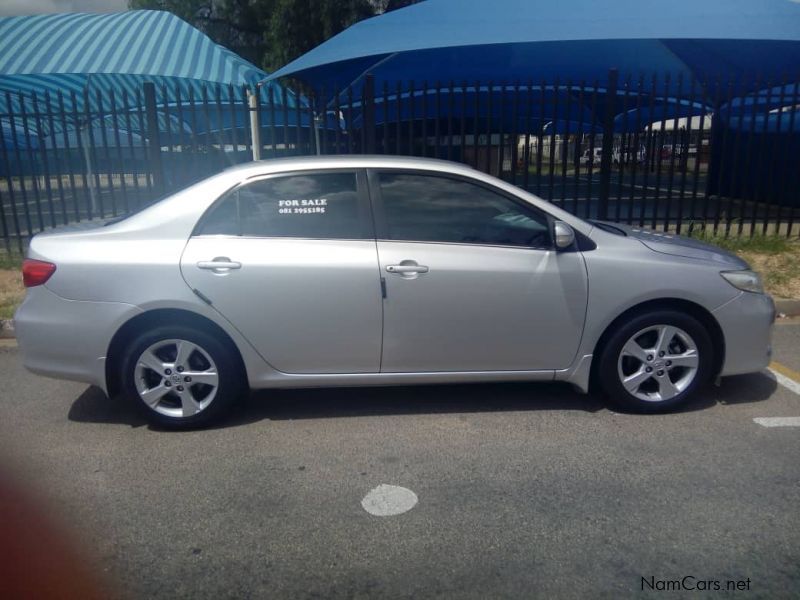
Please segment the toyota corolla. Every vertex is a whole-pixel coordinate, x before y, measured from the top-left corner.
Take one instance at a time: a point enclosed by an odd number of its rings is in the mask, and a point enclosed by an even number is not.
[[[28,292],[14,319],[26,367],[35,373],[86,382],[131,399],[154,424],[173,428],[203,426],[219,419],[250,388],[392,385],[490,381],[566,381],[584,393],[595,383],[614,404],[639,412],[669,411],[685,403],[712,378],[757,371],[769,364],[774,307],[757,274],[736,256],[690,239],[614,224],[584,221],[516,187],[462,165],[435,160],[356,156],[285,159],[252,163],[228,169],[119,221],[56,230],[33,237],[22,269]]]

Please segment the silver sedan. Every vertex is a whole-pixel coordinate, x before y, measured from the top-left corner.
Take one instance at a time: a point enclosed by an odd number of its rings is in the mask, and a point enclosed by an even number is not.
[[[638,412],[666,411],[684,403],[712,378],[761,370],[770,360],[774,304],[746,263],[729,253],[682,237],[614,224],[584,221],[507,183],[459,164],[410,158],[353,156],[286,159],[253,163],[228,169],[119,221],[65,228],[33,237],[23,269],[28,292],[14,319],[26,367],[35,373],[87,382],[131,399],[153,423],[168,427],[197,427],[221,418],[248,388],[385,385],[491,381],[566,381],[584,393],[596,384],[615,405]]]

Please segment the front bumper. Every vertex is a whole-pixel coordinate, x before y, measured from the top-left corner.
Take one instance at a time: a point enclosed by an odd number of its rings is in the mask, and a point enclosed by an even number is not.
[[[136,306],[122,303],[67,300],[57,295],[44,286],[27,289],[26,298],[14,316],[15,331],[25,367],[32,372],[49,377],[79,381],[95,385],[106,391],[105,360],[112,336],[123,323],[140,311]]]
[[[776,314],[774,302],[769,295],[746,292],[741,292],[738,296],[715,310],[713,314],[721,327],[725,341],[725,358],[720,375],[724,376],[748,373],[760,371],[769,365],[772,353],[771,338]]]

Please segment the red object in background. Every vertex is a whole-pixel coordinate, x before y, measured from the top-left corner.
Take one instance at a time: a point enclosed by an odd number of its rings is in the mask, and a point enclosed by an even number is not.
[[[25,288],[32,287],[44,284],[53,274],[56,270],[56,265],[49,262],[32,259],[25,259],[22,266],[23,281]]]
[[[111,595],[96,575],[97,570],[76,545],[66,529],[53,517],[53,513],[34,495],[22,485],[9,478],[0,467],[0,574],[0,597],[12,599],[23,598],[33,598],[45,600],[104,600],[119,595]]]

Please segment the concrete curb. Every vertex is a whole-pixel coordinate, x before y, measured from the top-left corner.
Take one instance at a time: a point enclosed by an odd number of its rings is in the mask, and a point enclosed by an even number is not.
[[[792,299],[775,299],[776,310],[779,318],[794,317],[800,316],[800,300]],[[12,319],[0,319],[0,339],[4,339],[15,338],[14,324]]]
[[[776,310],[779,316],[791,317],[800,316],[800,300],[792,299],[776,299],[775,302],[776,306]]]
[[[11,338],[16,338],[14,329],[13,320],[9,319],[0,319],[0,339]]]

